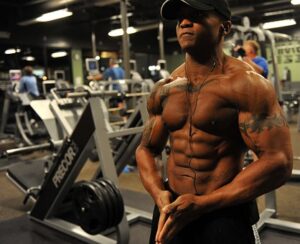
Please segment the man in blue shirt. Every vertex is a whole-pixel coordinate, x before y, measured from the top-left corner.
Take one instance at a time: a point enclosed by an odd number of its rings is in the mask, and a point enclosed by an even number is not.
[[[117,60],[113,58],[112,57],[109,61],[109,68],[106,69],[103,74],[103,79],[106,80],[115,80],[124,79],[125,77],[125,73],[124,69],[119,66]],[[113,89],[118,91],[121,92],[121,88],[119,84],[113,84]]]
[[[20,81],[19,92],[22,93],[26,92],[33,96],[34,97],[38,97],[40,94],[38,90],[37,81],[36,77],[33,74],[33,70],[31,66],[25,66],[23,70],[23,75]]]
[[[113,80],[124,79],[125,75],[123,68],[121,68],[118,64],[117,60],[112,58],[109,61],[109,68],[106,69],[103,74],[103,78],[106,80]]]
[[[259,44],[255,41],[251,40],[248,40],[244,42],[243,48],[245,51],[245,57],[242,59],[254,68],[256,72],[260,74],[266,78],[268,78],[268,64],[266,59],[262,57],[257,55],[259,48]]]

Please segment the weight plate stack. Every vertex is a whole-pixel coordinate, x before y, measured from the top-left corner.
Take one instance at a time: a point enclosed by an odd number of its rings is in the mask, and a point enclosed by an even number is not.
[[[117,187],[111,180],[107,179],[102,179],[103,183],[104,181],[112,191],[113,193],[115,205],[116,206],[115,211],[115,215],[116,217],[114,219],[114,226],[119,224],[121,221],[123,217],[124,213],[124,204],[122,196],[120,191]]]
[[[74,209],[75,214],[82,229],[88,233],[93,235],[98,234],[107,229],[113,227],[117,225],[121,222],[124,214],[124,204],[122,196],[119,190],[115,184],[111,181],[107,179],[98,179],[94,181],[83,181],[77,182],[74,186],[72,190],[72,194]]]
[[[109,218],[105,204],[102,195],[98,193],[97,187],[94,183],[83,181],[78,184],[74,190],[73,195],[74,212],[79,221],[81,228],[88,233],[92,235],[98,234],[107,228],[107,219]]]

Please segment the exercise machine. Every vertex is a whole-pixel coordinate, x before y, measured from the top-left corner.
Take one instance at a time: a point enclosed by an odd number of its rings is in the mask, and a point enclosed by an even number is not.
[[[68,200],[78,175],[86,161],[91,143],[95,142],[99,158],[99,169],[91,179],[96,181],[101,171],[101,176],[111,181],[118,186],[118,177],[113,157],[113,153],[109,143],[109,139],[117,137],[134,135],[142,132],[144,126],[140,126],[133,128],[125,128],[121,130],[112,132],[107,132],[101,108],[101,92],[97,92],[89,91],[87,95],[89,96],[88,101],[82,114],[72,133],[65,140],[53,162],[53,165],[41,183],[42,185],[34,206],[28,217],[37,222],[89,243],[128,243],[129,237],[129,225],[138,221],[150,224],[151,215],[142,211],[135,211],[135,209],[125,207],[125,212],[121,221],[115,229],[96,235],[91,235],[82,230],[78,223],[69,218],[63,218],[62,215],[69,211],[68,206],[72,205]],[[147,120],[146,105],[146,98],[142,97],[137,108],[140,112],[140,116],[143,121]],[[13,172],[10,168],[7,172],[9,178],[14,178]],[[114,231],[117,241],[106,236],[111,235]],[[79,94],[73,94],[74,97]]]

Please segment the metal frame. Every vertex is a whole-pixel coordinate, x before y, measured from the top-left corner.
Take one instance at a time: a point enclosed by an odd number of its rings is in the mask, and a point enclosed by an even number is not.
[[[126,207],[126,211],[120,224],[116,227],[117,231],[117,241],[110,239],[103,235],[99,235],[91,236],[81,230],[79,226],[61,219],[54,217],[57,210],[68,193],[81,169],[84,165],[86,161],[90,142],[94,140],[97,150],[99,158],[101,171],[104,177],[109,178],[118,186],[118,178],[109,142],[109,138],[139,133],[143,130],[143,126],[135,128],[126,128],[122,130],[113,132],[107,132],[104,119],[103,112],[101,108],[101,99],[98,97],[91,97],[82,114],[82,115],[70,137],[66,139],[50,171],[47,176],[35,205],[30,213],[30,218],[40,223],[57,230],[89,243],[128,243],[129,237],[129,223],[141,220],[150,223],[151,219],[151,215],[142,211]],[[58,183],[54,180],[57,176],[63,160],[69,157],[69,166],[65,171],[63,178]],[[145,107],[146,98],[143,98],[139,107],[143,121],[147,119]],[[70,157],[70,150],[73,150],[73,157]],[[97,172],[93,177],[97,177]],[[84,135],[82,132],[84,129]]]
[[[273,191],[266,194],[265,195],[265,209],[260,215],[260,219],[257,224],[257,227],[259,231],[263,230],[266,227],[281,230],[298,234],[300,234],[300,223],[279,219],[276,218],[277,211],[276,192],[277,191]],[[300,170],[292,170],[292,175],[290,179],[290,182],[298,182],[299,184],[300,174]]]

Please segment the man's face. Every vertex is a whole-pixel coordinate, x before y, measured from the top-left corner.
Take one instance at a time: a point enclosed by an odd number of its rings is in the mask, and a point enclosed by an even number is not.
[[[246,56],[249,56],[254,54],[255,53],[253,47],[250,45],[246,43],[246,44],[243,45],[244,51],[245,49]]]
[[[220,39],[220,34],[221,26],[222,22],[219,16],[213,11],[203,11],[197,10],[186,5],[182,5],[179,10],[178,18],[178,22],[176,30],[178,40],[179,44],[184,51],[194,50],[201,49],[209,47],[214,47],[215,43],[216,45]]]

